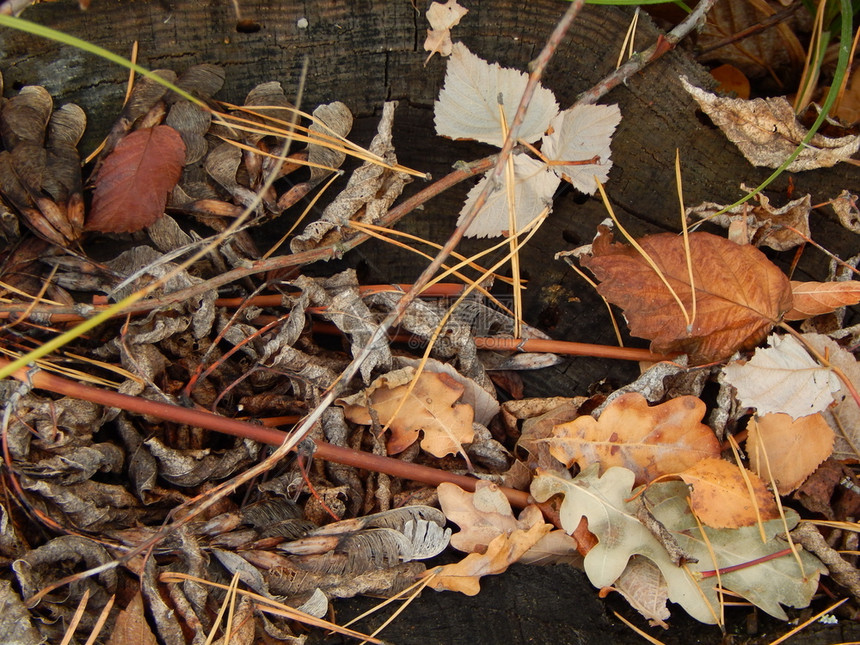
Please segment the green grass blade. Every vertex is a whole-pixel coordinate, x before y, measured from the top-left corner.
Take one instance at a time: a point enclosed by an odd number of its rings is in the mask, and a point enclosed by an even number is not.
[[[204,106],[203,102],[184,90],[157,75],[153,72],[121,56],[101,47],[62,32],[17,17],[0,14],[0,26],[4,26],[71,46],[103,58],[114,63],[134,71],[140,75],[156,81],[189,101],[199,105]]]
[[[850,62],[849,58],[852,42],[852,24],[851,15],[852,7],[851,0],[839,0],[843,19],[840,28],[840,38],[837,62],[833,80],[830,88],[821,107],[820,113],[801,142],[791,155],[766,179],[750,193],[733,204],[727,206],[712,216],[717,216],[745,203],[761,192],[783,173],[786,169],[800,154],[816,133],[826,118],[837,97],[844,77],[847,72]]]

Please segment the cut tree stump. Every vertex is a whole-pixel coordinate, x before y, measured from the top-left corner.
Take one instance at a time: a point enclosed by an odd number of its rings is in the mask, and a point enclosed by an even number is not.
[[[358,117],[351,139],[364,145],[370,142],[383,101],[398,100],[394,143],[401,163],[440,177],[458,160],[468,161],[493,152],[487,145],[451,141],[434,136],[432,107],[444,76],[445,60],[437,55],[424,67],[425,2],[416,10],[409,0],[316,0],[312,2],[268,2],[241,0],[242,18],[261,27],[254,33],[239,32],[233,4],[227,0],[126,1],[94,0],[89,11],[81,11],[75,1],[61,0],[30,7],[22,17],[75,35],[127,57],[135,40],[140,43],[139,63],[151,69],[168,68],[179,72],[196,63],[217,63],[226,69],[226,84],[216,98],[241,103],[247,91],[259,82],[279,80],[288,94],[294,93],[303,59],[308,58],[308,74],[302,106],[309,110],[321,102],[344,101]],[[729,203],[742,196],[739,184],[758,185],[771,171],[752,167],[698,109],[677,80],[681,73],[701,87],[710,88],[714,82],[684,49],[669,53],[600,101],[619,104],[623,117],[612,144],[613,169],[606,187],[616,213],[634,235],[680,229],[674,174],[675,151],[680,148],[686,205],[707,201]],[[570,192],[557,199],[553,214],[520,255],[524,274],[530,281],[525,300],[527,320],[559,339],[614,344],[613,332],[601,300],[565,263],[552,259],[556,253],[589,242],[607,213],[598,199]],[[92,55],[36,37],[5,29],[0,30],[0,49],[7,94],[27,84],[43,84],[60,104],[73,100],[86,110],[90,124],[82,147],[87,154],[108,131],[121,107],[128,72]],[[469,12],[452,34],[482,58],[525,71],[567,5],[555,0],[463,0]],[[544,80],[564,108],[613,69],[633,12],[609,7],[586,7],[550,64]],[[530,395],[578,394],[603,377],[618,385],[635,378],[637,367],[602,360],[577,358],[528,378]],[[414,255],[372,241],[351,252],[343,262],[359,266],[368,282],[404,282],[413,280],[425,265]],[[811,193],[813,205],[834,197],[844,189],[858,191],[858,169],[844,164],[831,169],[784,175],[767,192],[776,206],[784,204],[790,177],[796,194]],[[468,186],[462,185],[402,220],[398,228],[441,243],[451,232]],[[813,237],[836,253],[846,258],[858,250],[857,237],[843,229],[829,208],[812,213]],[[508,634],[507,642],[607,642],[605,630],[568,640],[524,632]],[[824,279],[828,262],[820,253],[807,251],[794,279]],[[462,633],[480,644],[486,618],[477,612],[459,612]],[[634,43],[640,51],[656,41],[658,29],[643,14]],[[553,573],[543,574],[545,592],[554,596],[566,593],[564,588],[553,588]],[[455,594],[441,594],[459,608],[470,602]],[[459,249],[465,252],[487,245],[468,241]],[[702,642],[718,642],[718,632],[710,629]],[[572,596],[568,606],[593,606]],[[407,185],[407,195],[420,189],[422,181]]]

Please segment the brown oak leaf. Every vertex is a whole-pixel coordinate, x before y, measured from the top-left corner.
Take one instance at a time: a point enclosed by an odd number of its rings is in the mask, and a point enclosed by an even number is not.
[[[510,504],[497,485],[487,481],[477,481],[475,492],[468,492],[451,483],[442,483],[437,488],[440,507],[448,520],[457,524],[461,530],[452,535],[450,543],[452,547],[464,552],[484,553],[493,539],[502,534],[509,534],[516,530],[528,530],[536,524],[544,524],[542,512],[536,504],[530,504],[515,518]],[[569,557],[577,552],[577,540],[561,530],[549,532],[520,559],[525,563],[536,562],[546,563]]]
[[[694,396],[681,396],[651,408],[643,396],[637,393],[627,393],[617,398],[603,411],[598,420],[586,415],[555,427],[549,440],[550,454],[569,467],[575,462],[583,466],[599,462],[602,472],[613,466],[621,466],[633,471],[636,476],[635,485],[646,483],[662,475],[680,473],[703,459],[720,456],[720,444],[711,428],[701,423],[706,410],[705,404]]]
[[[583,257],[582,262],[600,281],[597,291],[609,301],[623,308],[632,335],[652,340],[650,349],[659,353],[683,352],[689,354],[692,363],[699,364],[725,359],[738,350],[751,348],[764,338],[773,326],[791,306],[791,290],[788,278],[757,249],[748,245],[742,246],[710,233],[691,233],[689,237],[694,289],[690,285],[683,237],[668,233],[647,236],[637,241],[662,272],[688,312],[692,312],[694,290],[698,312],[689,329],[679,304],[655,271],[634,247],[612,242],[612,236],[604,226],[601,232],[592,245],[592,255]]]
[[[185,159],[185,146],[179,133],[170,126],[160,125],[154,127],[137,130],[124,137],[106,159],[97,173],[92,207],[86,222],[86,229],[104,232],[134,232],[149,226],[162,216],[169,194],[180,178]]]
[[[745,472],[751,483],[755,498],[754,503],[741,470],[737,466],[719,458],[707,458],[677,476],[691,487],[691,505],[694,512],[704,524],[713,528],[737,528],[755,524],[760,516],[762,521],[773,519],[779,516],[774,498],[764,482],[754,472]]]
[[[474,413],[472,406],[457,402],[463,394],[465,387],[447,373],[422,372],[406,401],[401,406],[401,400],[407,392],[414,370],[409,367],[380,377],[368,388],[366,403],[355,397],[344,399],[346,417],[356,423],[367,425],[372,423],[370,408],[374,410],[379,423],[390,427],[391,435],[387,444],[389,454],[400,453],[416,441],[421,430],[424,434],[421,444],[422,449],[437,457],[462,451],[462,444],[471,442],[474,437],[473,423]]]

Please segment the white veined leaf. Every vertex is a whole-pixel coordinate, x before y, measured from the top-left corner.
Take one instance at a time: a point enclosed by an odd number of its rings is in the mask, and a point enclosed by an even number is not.
[[[503,129],[500,121],[499,98],[501,94],[506,124],[510,127],[528,81],[527,75],[519,71],[488,63],[469,51],[463,43],[455,43],[451,57],[448,61],[444,85],[434,106],[436,134],[454,139],[472,139],[500,147],[504,144]],[[538,140],[558,113],[558,105],[552,92],[538,84],[530,103],[528,111],[519,133],[519,139],[532,143]]]
[[[514,154],[513,158],[514,170],[514,193],[517,230],[521,230],[539,215],[552,201],[552,197],[561,180],[546,164],[524,154]],[[506,174],[503,174],[502,184],[498,189],[491,193],[483,207],[465,233],[466,237],[497,237],[510,229],[507,183]],[[457,223],[459,226],[485,186],[491,179],[486,175],[477,185],[470,190]]]
[[[586,161],[596,156],[600,158],[598,164],[576,165],[553,165],[552,168],[569,180],[576,189],[587,194],[592,194],[598,189],[594,179],[595,175],[601,183],[605,183],[612,165],[610,158],[610,145],[612,136],[621,118],[620,110],[617,105],[580,105],[560,113],[551,122],[552,133],[543,137],[541,152],[550,160],[570,162]]]
[[[726,380],[737,389],[739,399],[744,406],[755,408],[758,414],[779,413],[790,414],[794,419],[826,410],[833,400],[833,393],[840,390],[840,381],[832,371],[818,363],[793,336],[780,336],[773,334],[768,340],[771,347],[757,349],[753,357],[744,366],[733,362],[723,368]]]

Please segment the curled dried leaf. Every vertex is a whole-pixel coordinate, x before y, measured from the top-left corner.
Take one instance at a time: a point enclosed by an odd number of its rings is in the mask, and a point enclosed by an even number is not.
[[[722,98],[693,86],[682,76],[680,81],[705,112],[753,165],[774,168],[779,168],[801,143],[808,133],[807,129],[800,124],[790,103],[783,97],[759,98],[750,100]],[[791,172],[830,167],[849,158],[860,149],[860,134],[833,138],[816,133],[798,156],[786,169]]]

